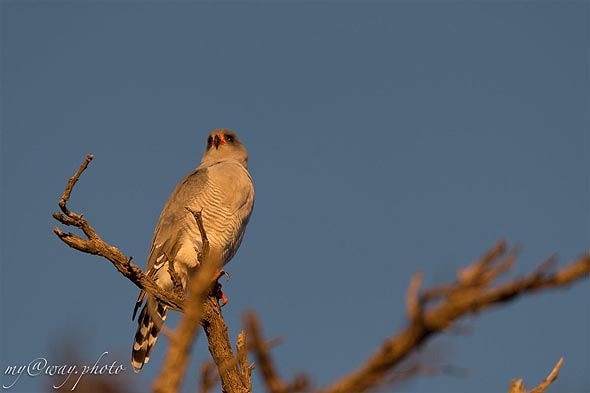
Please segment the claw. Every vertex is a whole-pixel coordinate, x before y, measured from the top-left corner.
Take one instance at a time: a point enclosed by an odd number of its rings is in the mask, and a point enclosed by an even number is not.
[[[221,277],[225,275],[229,281],[229,275],[226,271],[222,270],[219,270],[214,277],[214,287],[213,292],[217,298],[217,299],[222,301],[220,305],[221,307],[225,306],[228,302],[229,299],[227,297],[222,290],[222,284],[217,281],[221,278]]]
[[[222,286],[223,285],[216,281],[214,289],[214,294],[218,300],[222,300],[220,305],[221,307],[225,306],[228,302],[229,299],[227,297],[222,290]]]
[[[224,270],[218,270],[213,278],[213,280],[214,282],[219,280],[224,274],[226,274]]]

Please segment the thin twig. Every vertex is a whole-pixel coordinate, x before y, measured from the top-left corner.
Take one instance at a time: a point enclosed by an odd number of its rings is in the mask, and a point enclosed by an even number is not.
[[[536,387],[528,391],[524,385],[522,378],[511,381],[509,389],[509,393],[544,393],[551,383],[553,383],[557,378],[562,365],[564,360],[562,356],[558,361],[548,376]]]
[[[236,348],[238,361],[238,365],[240,369],[242,378],[246,386],[251,386],[251,375],[254,365],[248,363],[248,350],[246,340],[246,331],[241,331],[238,335],[236,342]]]
[[[72,217],[74,214],[69,211],[67,207],[67,202],[75,185],[79,179],[81,175],[86,169],[91,161],[94,159],[94,155],[88,154],[74,175],[70,178],[69,178],[61,198],[58,203],[58,205],[64,214],[69,217]],[[81,217],[81,215],[75,215],[75,217]]]
[[[531,390],[531,393],[543,393],[551,383],[552,383],[558,378],[559,372],[562,366],[564,361],[563,357],[558,360],[558,361],[550,373],[538,386]]]

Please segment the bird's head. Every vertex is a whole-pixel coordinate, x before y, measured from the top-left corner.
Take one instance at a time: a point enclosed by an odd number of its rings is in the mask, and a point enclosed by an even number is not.
[[[208,137],[206,150],[201,161],[203,163],[230,160],[235,160],[241,163],[245,167],[247,168],[248,158],[248,154],[245,147],[237,136],[233,131],[226,129],[216,129],[210,133]]]

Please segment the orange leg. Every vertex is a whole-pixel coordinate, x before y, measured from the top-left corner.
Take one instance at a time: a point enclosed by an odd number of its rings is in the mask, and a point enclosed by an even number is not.
[[[218,280],[224,275],[229,278],[229,274],[223,270],[219,270],[214,277],[214,287],[213,292],[215,296],[216,296],[218,300],[221,300],[221,307],[225,306],[228,302],[229,299],[227,297],[222,290],[222,285]]]

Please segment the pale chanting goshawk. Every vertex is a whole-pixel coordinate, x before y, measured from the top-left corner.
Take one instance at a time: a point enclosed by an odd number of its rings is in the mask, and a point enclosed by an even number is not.
[[[206,150],[203,155],[199,166],[191,172],[176,186],[161,212],[153,237],[150,253],[147,261],[146,274],[154,279],[161,288],[172,291],[175,285],[168,271],[169,260],[172,260],[175,271],[185,291],[190,276],[198,267],[198,253],[202,247],[201,235],[193,215],[189,210],[202,212],[202,221],[212,251],[221,256],[222,267],[232,259],[240,245],[253,208],[254,200],[254,189],[251,177],[248,171],[248,152],[234,132],[226,129],[218,129],[211,132],[208,137]],[[162,321],[166,319],[167,308],[142,290],[138,298],[133,314],[133,319],[146,296],[147,300],[140,313],[132,351],[131,363],[136,373],[148,362],[159,332]],[[155,315],[160,321],[152,320]]]

